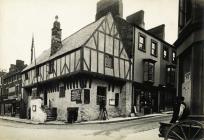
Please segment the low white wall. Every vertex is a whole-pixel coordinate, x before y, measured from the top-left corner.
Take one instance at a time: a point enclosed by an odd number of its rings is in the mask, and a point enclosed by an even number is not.
[[[43,100],[41,99],[31,99],[30,103],[31,107],[31,120],[33,121],[40,122],[42,123],[46,121],[47,116],[45,112],[43,111],[41,107],[42,105]]]

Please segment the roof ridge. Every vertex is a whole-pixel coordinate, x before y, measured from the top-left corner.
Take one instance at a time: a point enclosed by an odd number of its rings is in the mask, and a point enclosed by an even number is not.
[[[77,48],[81,46],[87,42],[88,39],[89,41],[90,35],[91,37],[90,32],[95,32],[96,28],[97,29],[101,22],[103,22],[105,18],[108,15],[106,15],[95,21],[87,25],[70,35],[64,39],[62,41],[62,46],[56,53],[51,56],[50,55],[48,56],[50,48],[49,48],[45,50],[38,56],[36,60],[37,60],[37,65],[39,65],[46,62],[51,60],[59,56],[64,54],[64,53],[72,51],[72,50]],[[34,64],[32,63],[26,67],[23,71],[23,72],[28,70],[34,67]],[[79,36],[80,36],[83,38],[79,40],[81,41],[74,40]],[[67,48],[67,46],[68,45],[71,47]],[[87,36],[85,35],[84,34],[84,33],[88,35]],[[80,34],[80,32],[82,32],[81,35]],[[94,29],[91,29],[92,28]],[[72,44],[69,44],[70,43]],[[73,47],[74,46],[76,47]]]
[[[81,28],[70,35],[62,40],[62,42],[74,35],[87,27],[97,22],[103,18],[107,17],[105,16],[102,17],[96,21],[90,23]]]

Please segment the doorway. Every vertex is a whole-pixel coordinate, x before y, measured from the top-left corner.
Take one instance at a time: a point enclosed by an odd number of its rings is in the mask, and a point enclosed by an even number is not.
[[[67,108],[67,122],[70,123],[75,123],[73,122],[77,121],[78,115],[78,108],[76,107],[71,107]]]
[[[98,86],[97,89],[97,105],[99,105],[105,107],[106,105],[106,87],[102,87]]]
[[[44,94],[44,105],[47,105],[47,91],[45,89]]]

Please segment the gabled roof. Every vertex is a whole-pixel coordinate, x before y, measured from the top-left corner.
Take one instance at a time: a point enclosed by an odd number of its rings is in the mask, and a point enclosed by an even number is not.
[[[86,26],[73,34],[66,38],[62,41],[62,45],[61,49],[56,52],[56,53],[51,56],[50,55],[50,49],[48,49],[42,52],[42,53],[36,60],[36,65],[38,65],[44,63],[57,57],[58,56],[59,56],[75,49],[79,48],[86,43],[86,42],[91,36],[97,28],[102,22],[105,18],[105,16],[94,22]],[[27,66],[23,71],[29,70],[35,66],[35,65],[34,61],[33,63]]]
[[[119,16],[115,16],[114,19],[115,22],[118,30],[120,34],[122,41],[124,45],[124,47],[130,59],[133,55],[132,49],[133,47],[133,28],[131,24],[130,24],[125,20]]]

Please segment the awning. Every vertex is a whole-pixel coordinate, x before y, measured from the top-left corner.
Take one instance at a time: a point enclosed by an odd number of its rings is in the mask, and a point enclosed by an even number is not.
[[[0,102],[2,104],[11,104],[20,102],[20,100],[16,99],[5,99],[1,101]]]

